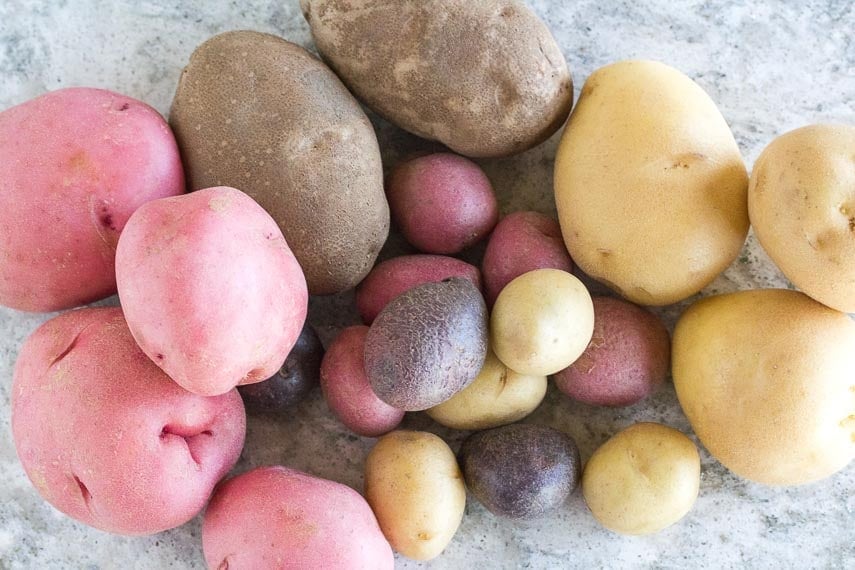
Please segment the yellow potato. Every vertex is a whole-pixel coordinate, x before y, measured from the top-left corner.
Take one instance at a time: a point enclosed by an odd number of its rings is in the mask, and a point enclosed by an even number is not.
[[[544,398],[547,390],[547,379],[545,375],[523,375],[509,369],[497,358],[493,352],[489,350],[484,364],[478,375],[472,383],[449,400],[425,412],[437,422],[451,428],[465,430],[482,430],[504,425],[518,421],[534,411]]]
[[[443,440],[431,433],[399,430],[382,437],[368,455],[365,468],[365,497],[372,508],[386,538],[396,551],[414,560],[430,560],[439,555],[451,541],[461,522],[465,507],[466,493],[462,475],[453,452]]]
[[[693,304],[679,319],[673,338],[673,377],[677,396],[699,439],[718,460],[737,475],[770,485],[796,485],[822,479],[845,467],[855,455],[855,323],[846,314],[830,309],[799,292],[784,290],[753,290],[706,298]]]
[[[582,479],[582,490],[587,504],[595,518],[608,529],[623,534],[638,535],[655,533],[677,522],[692,508],[698,495],[700,479],[700,458],[694,443],[678,430],[656,423],[638,423],[616,434],[595,451],[585,468]]]
[[[751,177],[748,196],[749,214],[756,236],[769,255],[788,278],[809,296],[833,308],[847,312],[855,312],[855,126],[831,125],[812,125],[789,132],[773,140],[756,161]]]
[[[676,69],[653,61],[624,61],[601,68],[589,77],[566,127],[556,157],[554,181],[556,203],[563,236],[572,258],[585,272],[633,302],[645,305],[664,305],[678,302],[705,287],[737,257],[748,231],[747,192],[748,176],[736,143],[726,121],[703,89]]]
[[[572,274],[556,269],[539,269],[525,273],[511,281],[500,293],[496,300],[491,317],[491,344],[496,355],[508,368],[520,374],[543,376],[556,373],[573,363],[585,350],[593,334],[594,313],[592,300],[585,286]]]

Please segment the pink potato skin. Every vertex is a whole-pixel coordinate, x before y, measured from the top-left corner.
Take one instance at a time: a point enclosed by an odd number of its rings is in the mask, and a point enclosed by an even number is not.
[[[405,412],[389,405],[380,399],[372,389],[364,368],[364,353],[365,341],[369,326],[352,326],[341,331],[327,350],[321,364],[321,388],[328,405],[338,419],[353,432],[359,435],[369,437],[378,437],[395,429],[403,419]]]
[[[629,406],[647,397],[664,383],[670,369],[670,338],[667,329],[657,317],[643,308],[625,301],[608,297],[593,297],[595,319],[593,336],[587,348],[577,361],[554,376],[557,387],[565,394],[583,403],[599,406]]]
[[[119,295],[131,332],[144,352],[181,386],[193,393],[209,396],[225,393],[237,385],[262,381],[276,374],[294,345],[306,318],[308,297],[304,275],[275,221],[249,196],[233,188],[217,187],[147,203],[138,210],[128,222],[117,249],[116,268]]]
[[[233,467],[241,452],[246,431],[243,404],[236,390],[212,399],[191,394],[174,383],[138,349],[119,308],[86,309],[65,313],[45,323],[30,336],[22,348],[15,367],[12,395],[12,429],[17,453],[30,480],[44,499],[72,518],[104,531],[127,535],[152,534],[181,525],[196,515],[204,506],[217,482]]]
[[[184,193],[184,177],[177,144],[165,121],[152,107],[134,99],[104,90],[87,88],[72,88],[51,92],[0,113],[0,290],[0,304],[20,310],[44,312],[72,308],[116,293],[114,262],[117,239],[130,216],[143,202]]]
[[[356,301],[357,309],[364,323],[371,324],[376,317],[391,300],[412,288],[425,283],[440,281],[452,277],[460,277],[468,279],[480,290],[482,289],[481,276],[478,268],[459,259],[439,255],[417,254],[397,257],[387,260],[375,266],[358,287],[356,293]]]
[[[498,219],[498,205],[490,181],[477,164],[463,157],[449,153],[435,153],[405,161],[396,166],[387,181],[387,196],[392,217],[407,241],[421,251],[436,254],[454,254],[478,242],[492,230]]]
[[[205,513],[202,531],[204,557],[209,568],[215,570],[319,569],[330,570],[391,570],[394,566],[394,555],[366,501],[355,491],[344,485],[280,466],[258,468],[228,480],[218,487]]]

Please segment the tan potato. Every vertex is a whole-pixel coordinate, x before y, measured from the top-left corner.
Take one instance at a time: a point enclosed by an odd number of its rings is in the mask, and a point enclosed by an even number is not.
[[[449,400],[426,411],[429,416],[440,424],[456,429],[467,430],[480,430],[492,428],[516,422],[533,412],[545,397],[547,386],[547,376],[527,375],[519,374],[507,368],[495,355],[492,351],[488,351],[486,359],[478,375],[472,383]]]
[[[705,287],[737,257],[749,229],[746,198],[748,176],[730,128],[708,95],[688,77],[668,66],[654,61],[623,61],[599,69],[588,78],[562,137],[555,162],[555,198],[564,239],[572,258],[585,272],[633,302],[645,305],[665,305],[680,301]]]
[[[756,161],[750,180],[748,197],[749,213],[755,234],[763,247],[789,280],[808,295],[833,308],[847,312],[855,312],[855,126],[833,125],[811,125],[786,133],[771,142]]]
[[[466,493],[462,475],[453,452],[441,438],[431,433],[399,430],[383,436],[368,455],[365,467],[365,497],[375,513],[384,535],[395,550],[414,560],[431,560],[445,549],[458,529],[465,509]]]
[[[678,430],[656,423],[638,423],[616,434],[595,451],[585,468],[582,479],[582,490],[587,504],[595,518],[608,529],[622,534],[639,535],[655,533],[677,522],[687,514],[694,504],[698,495],[700,480],[700,458],[694,443]]]
[[[774,289],[745,291],[706,298],[693,304],[678,321],[673,339],[672,372],[678,399],[701,442],[724,466],[743,477],[769,485],[797,485],[825,478],[845,467],[855,455],[855,324],[846,314],[830,309],[798,292]]]

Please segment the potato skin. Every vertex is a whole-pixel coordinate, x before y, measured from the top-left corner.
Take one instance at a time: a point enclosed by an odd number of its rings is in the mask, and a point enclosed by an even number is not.
[[[0,304],[20,310],[46,312],[76,307],[116,293],[114,262],[116,243],[129,217],[142,203],[155,199],[184,193],[183,171],[176,142],[164,119],[153,109],[140,101],[110,91],[88,88],[70,88],[51,92],[0,112],[0,250]]]
[[[768,485],[798,485],[823,479],[844,468],[855,455],[855,403],[852,378],[855,373],[855,325],[848,315],[829,308],[796,291],[766,289],[708,297],[693,304],[679,319],[673,337],[672,372],[678,399],[697,436],[714,457],[739,476]]]
[[[761,154],[754,166],[750,180],[748,198],[749,214],[754,231],[763,248],[792,283],[816,300],[832,308],[849,313],[855,312],[855,239],[855,125],[810,125],[787,133],[773,140]]]
[[[395,557],[383,535],[369,506],[358,493],[344,485],[281,466],[260,467],[230,479],[219,486],[206,511],[202,531],[202,542],[205,559],[209,569],[256,570],[271,568],[321,568],[333,570],[393,570]]]
[[[587,79],[576,107],[566,127],[556,157],[554,184],[558,215],[567,249],[577,266],[630,301],[644,305],[667,305],[684,299],[704,288],[738,256],[749,227],[746,197],[748,178],[739,150],[728,125],[708,95],[688,77],[668,66],[654,61],[623,61],[600,68]]]
[[[368,455],[365,465],[365,497],[373,510],[384,534],[396,551],[411,559],[425,561],[437,557],[447,547],[457,530],[464,514],[466,495],[463,477],[453,452],[443,440],[435,435],[425,432],[399,430],[383,436]]]
[[[544,141],[560,127],[571,109],[573,93],[572,82],[564,57],[546,25],[520,0],[349,0],[300,0],[318,51],[361,101],[398,126],[423,138],[439,141],[461,155],[476,157],[505,156],[522,152]]]
[[[234,31],[215,36],[198,47],[182,74],[169,116],[187,169],[188,185],[193,190],[214,186],[232,186],[245,192],[261,204],[277,222],[305,273],[310,293],[319,295],[336,293],[353,287],[369,272],[388,234],[389,213],[383,189],[381,158],[374,130],[364,112],[339,79],[324,65],[301,47],[271,35],[248,31]]]

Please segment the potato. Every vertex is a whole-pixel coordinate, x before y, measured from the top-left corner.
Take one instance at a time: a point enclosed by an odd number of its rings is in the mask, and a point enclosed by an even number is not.
[[[364,363],[365,341],[369,328],[365,326],[352,326],[341,331],[330,346],[324,358],[321,369],[321,388],[328,405],[337,418],[352,431],[359,435],[370,437],[376,437],[395,429],[403,419],[405,412],[387,404],[374,393],[366,375]]]
[[[462,475],[453,452],[441,438],[431,433],[399,430],[383,436],[367,456],[365,467],[365,497],[377,517],[380,527],[394,549],[410,559],[429,560],[439,555],[451,541],[461,522],[465,510],[466,492]]]
[[[655,316],[642,308],[622,300],[606,297],[594,297],[593,301],[594,313],[594,331],[590,342],[584,352],[572,365],[557,373],[554,378],[557,387],[568,396],[586,404],[598,406],[628,406],[636,403],[650,395],[664,383],[669,373],[671,344],[669,334],[663,323]]]
[[[547,376],[521,375],[507,368],[495,355],[492,351],[488,351],[484,364],[473,382],[446,401],[425,411],[429,416],[440,424],[456,429],[467,430],[478,430],[492,428],[515,422],[532,413],[542,401],[545,396],[547,388]]]
[[[308,300],[304,275],[273,219],[247,195],[231,187],[210,188],[183,196],[152,201],[139,208],[129,220],[117,247],[116,268],[119,295],[131,332],[143,351],[182,387],[199,395],[215,395],[227,392],[237,385],[263,381],[279,370],[296,341],[306,317]]]
[[[504,288],[497,298],[491,317],[491,344],[497,356],[509,369],[524,375],[546,375],[553,374],[572,364],[584,351],[592,336],[594,325],[594,312],[591,298],[585,286],[574,276],[564,271],[553,269],[538,269],[524,274],[516,278]]]
[[[747,291],[705,298],[692,305],[679,319],[673,338],[673,377],[678,399],[696,434],[711,454],[737,475],[768,485],[798,485],[823,479],[844,468],[855,454],[855,324],[846,314],[830,309],[798,292],[772,289]]]
[[[490,181],[477,164],[460,156],[449,153],[436,153],[418,157],[399,163],[389,177],[386,188],[392,219],[408,242],[423,252],[439,254],[454,254],[477,243],[493,229],[498,219],[498,206]]]
[[[0,113],[0,288],[0,304],[20,310],[44,312],[72,308],[116,293],[114,263],[116,243],[129,216],[142,204],[154,199],[181,194],[184,190],[183,172],[175,140],[164,120],[155,110],[140,101],[109,91],[87,88],[72,88],[51,92]]]
[[[217,397],[202,397],[185,391],[166,376],[137,346],[118,307],[69,311],[45,323],[26,340],[17,358],[12,389],[12,431],[18,457],[38,493],[57,509],[80,522],[108,532],[127,535],[153,534],[186,523],[204,507],[216,483],[232,468],[241,453],[245,431],[244,409],[236,390]]]
[[[746,196],[748,176],[733,135],[712,100],[696,83],[675,69],[654,61],[623,61],[598,69],[587,79],[578,103],[566,127],[557,152],[554,179],[556,204],[564,239],[573,261],[585,272],[632,302],[645,305],[667,305],[684,299],[704,288],[738,256],[749,227]]]
[[[339,292],[354,287],[369,271],[388,235],[389,213],[383,189],[383,177],[379,149],[373,127],[354,98],[330,70],[301,47],[271,35],[248,31],[236,31],[219,34],[197,47],[182,74],[169,116],[187,169],[188,185],[192,190],[223,185],[241,189],[261,204],[275,219],[303,269],[311,293],[320,295]]]
[[[389,544],[385,539],[369,506],[359,494],[345,485],[322,479],[286,467],[273,466],[258,468],[234,477],[219,486],[206,511],[202,531],[202,539],[205,561],[211,570],[253,570],[281,568],[304,568],[380,570],[394,568],[394,556]]]
[[[786,133],[771,142],[756,161],[750,180],[748,195],[749,214],[755,234],[763,247],[789,280],[808,295],[827,306],[849,313],[855,312],[855,239],[855,125],[812,125]]]
[[[582,489],[585,500],[593,515],[605,527],[620,534],[639,535],[656,533],[677,522],[690,511],[698,495],[700,480],[700,459],[697,449],[690,439],[675,429],[656,423],[637,423],[617,433],[596,450],[586,465],[582,478]]]
[[[477,267],[455,258],[435,255],[417,254],[397,257],[386,260],[374,267],[367,277],[361,282],[356,291],[356,305],[364,323],[371,324],[378,314],[392,299],[418,285],[429,282],[439,281],[452,277],[460,277],[470,280],[477,289],[481,291],[481,275]]]
[[[522,152],[544,141],[562,125],[572,105],[573,85],[564,57],[545,24],[519,0],[382,0],[300,0],[318,51],[348,86],[368,106],[398,126],[423,138],[439,141],[456,152],[468,156],[503,156]]]
[[[515,424],[472,434],[464,443],[460,452],[460,461],[467,486],[475,497],[493,514],[514,519],[528,519],[540,517],[559,508],[578,484],[581,470],[581,458],[574,440],[564,433],[545,426],[529,424]]]
[[[455,277],[436,283],[427,283],[414,288],[395,298],[385,307],[370,327],[365,342],[365,370],[374,391],[381,400],[396,408],[408,411],[418,411],[433,407],[449,399],[473,381],[483,365],[486,356],[488,339],[488,314],[481,294],[471,282],[465,279]]]
[[[522,211],[512,213],[503,218],[496,226],[487,245],[481,264],[485,288],[485,295],[488,306],[492,308],[500,291],[511,281],[522,274],[536,269],[551,268],[571,272],[573,268],[573,263],[565,247],[558,222],[552,218],[538,212]]]

